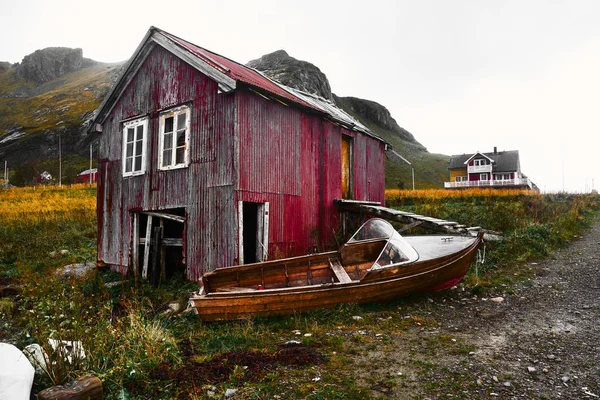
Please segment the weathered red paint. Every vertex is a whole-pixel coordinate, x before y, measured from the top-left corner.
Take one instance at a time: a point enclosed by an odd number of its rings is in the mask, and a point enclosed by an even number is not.
[[[322,113],[296,99],[297,106],[286,106],[255,94],[244,82],[256,86],[254,75],[271,82],[259,74],[213,53],[209,57],[227,65],[239,86],[231,93],[219,93],[217,83],[162,47],[155,46],[105,118],[100,139],[98,189],[98,260],[126,272],[131,261],[132,212],[185,208],[186,222],[183,235],[183,250],[188,279],[197,280],[203,272],[234,264],[239,259],[238,238],[238,201],[269,203],[269,258],[304,254],[316,247],[320,250],[333,247],[340,217],[333,200],[341,198],[341,135],[353,137],[354,166],[353,199],[384,202],[384,142],[371,136],[351,130],[332,122]],[[164,171],[158,169],[159,111],[187,103],[191,109],[190,138],[190,164],[186,168]],[[122,121],[139,116],[149,116],[146,172],[141,176],[122,177]],[[272,83],[272,92],[286,98],[280,87]],[[262,88],[271,87],[264,82],[259,82]]]

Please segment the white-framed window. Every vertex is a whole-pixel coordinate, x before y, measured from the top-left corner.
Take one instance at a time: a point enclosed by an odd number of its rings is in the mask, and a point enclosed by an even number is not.
[[[165,170],[186,167],[189,163],[190,109],[188,106],[183,106],[168,110],[160,114],[159,155],[159,168]]]
[[[498,174],[495,174],[495,180],[511,180],[511,174],[509,173],[502,173]]]
[[[146,167],[146,147],[147,141],[148,117],[143,117],[123,123],[123,155],[122,159],[123,167],[123,176],[132,176],[144,174]]]
[[[474,162],[474,166],[481,166],[488,165],[488,163],[489,163],[487,159],[475,159]]]
[[[455,179],[456,182],[464,182],[468,181],[468,177],[466,176],[456,176]]]
[[[485,181],[489,180],[489,177],[487,173],[483,173],[481,174],[480,175],[480,181]]]

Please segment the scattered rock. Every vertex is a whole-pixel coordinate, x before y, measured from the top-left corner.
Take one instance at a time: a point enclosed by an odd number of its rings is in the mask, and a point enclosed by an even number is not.
[[[570,377],[566,375],[564,376],[562,376],[561,379],[562,382],[566,383],[570,381]]]
[[[101,379],[91,375],[87,375],[78,378],[64,385],[60,385],[49,388],[42,391],[36,396],[38,400],[103,400],[103,389]]]
[[[502,297],[496,297],[489,299],[493,302],[500,303],[504,301],[504,298]]]
[[[236,389],[232,389],[228,388],[225,393],[225,398],[231,398],[235,396],[238,392],[238,390]]]
[[[534,367],[530,367],[532,366],[528,367],[528,372],[530,373],[534,373],[536,372],[536,368]]]
[[[64,279],[75,278],[81,278],[86,276],[92,271],[96,270],[96,265],[92,263],[85,264],[73,264],[67,265],[61,268],[59,268],[55,271],[55,275],[59,277]]]
[[[362,320],[363,320],[363,317],[361,316],[354,315],[356,316],[352,316],[352,319],[357,321]]]
[[[47,369],[47,364],[48,356],[44,349],[38,344],[34,343],[27,346],[23,349],[23,352],[28,358],[31,363],[35,368],[36,372],[40,373]]]

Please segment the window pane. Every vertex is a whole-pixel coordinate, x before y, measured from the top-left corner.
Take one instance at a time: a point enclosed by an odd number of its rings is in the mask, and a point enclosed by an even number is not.
[[[184,148],[177,148],[176,151],[176,164],[182,164],[186,161],[184,159],[185,151],[184,153]]]
[[[137,141],[136,144],[136,148],[135,155],[137,156],[141,156],[142,154],[142,146],[143,142],[141,141]]]
[[[170,149],[168,150],[163,151],[163,160],[162,167],[171,165],[171,157],[172,153]]]
[[[163,138],[163,148],[164,150],[171,149],[172,147],[172,135],[170,132],[169,134],[165,134]]]
[[[181,113],[183,114],[179,114],[177,120],[177,130],[180,130],[185,129],[187,113]]]
[[[164,131],[165,133],[174,131],[173,130],[173,117],[167,117],[169,118],[165,118],[164,129]]]
[[[133,156],[133,143],[127,143],[126,148],[126,157],[128,158]]]
[[[127,131],[127,142],[132,142],[134,139],[134,128],[128,128]]]
[[[185,146],[185,131],[178,131],[177,134],[177,138],[176,147],[181,147]]]
[[[140,155],[135,157],[135,171],[141,171],[142,167],[142,156]]]
[[[132,170],[132,158],[127,158],[125,162],[125,172],[131,172]]]
[[[144,126],[141,124],[137,126],[137,135],[136,140],[143,140],[143,136]]]

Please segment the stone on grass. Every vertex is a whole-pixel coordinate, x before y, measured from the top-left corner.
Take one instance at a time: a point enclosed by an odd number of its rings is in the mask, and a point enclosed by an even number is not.
[[[27,356],[29,360],[34,367],[36,372],[40,373],[47,370],[47,361],[49,358],[45,350],[38,344],[34,343],[27,346],[23,349],[23,353]]]
[[[96,269],[96,265],[92,263],[88,263],[86,264],[73,264],[67,265],[61,268],[58,268],[55,272],[56,276],[66,279],[73,278],[82,278],[89,274],[92,271]]]
[[[225,398],[229,398],[233,397],[237,394],[238,390],[236,389],[227,389],[225,393]]]
[[[530,366],[529,368],[528,366],[528,372],[530,373],[534,373],[536,372],[536,368]]]
[[[26,356],[16,347],[10,344],[4,343],[0,343],[0,399],[23,400],[29,400],[35,373],[35,369],[31,364]]]
[[[497,303],[500,303],[504,301],[504,298],[502,297],[493,297],[495,298],[491,298],[490,300]]]
[[[62,385],[58,385],[53,387],[48,388],[38,393],[37,398],[39,400],[103,400],[103,389],[101,380],[93,375],[87,375],[85,376],[79,377],[75,380]]]

